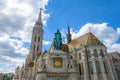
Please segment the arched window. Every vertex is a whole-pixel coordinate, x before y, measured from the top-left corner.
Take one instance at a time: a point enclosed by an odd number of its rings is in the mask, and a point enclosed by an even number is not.
[[[101,57],[104,57],[103,50],[100,50],[100,53]]]
[[[87,54],[87,58],[91,58],[91,53],[89,49],[86,54]]]
[[[92,61],[90,61],[88,62],[89,68],[90,75],[91,74],[93,74],[93,66]]]
[[[99,61],[95,61],[96,65],[96,69],[98,74],[101,74],[101,69]]]
[[[94,57],[98,57],[98,53],[96,49],[94,49]]]
[[[38,38],[38,42],[40,42],[40,35]]]

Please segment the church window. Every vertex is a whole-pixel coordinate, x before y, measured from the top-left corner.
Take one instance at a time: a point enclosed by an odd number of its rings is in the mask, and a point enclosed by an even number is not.
[[[36,43],[36,37],[35,35],[34,40]]]
[[[35,51],[35,46],[34,44],[33,51]]]
[[[80,75],[82,75],[81,66],[81,64],[79,64],[79,71]]]
[[[39,51],[39,44],[37,47],[37,51]]]
[[[88,49],[87,54],[87,58],[91,58],[91,53]]]
[[[98,57],[98,53],[96,49],[94,51],[94,57]]]
[[[100,53],[101,57],[104,57],[103,50],[100,50]]]
[[[96,69],[98,74],[101,74],[101,69],[99,61],[95,61],[96,65]]]
[[[71,56],[71,59],[73,59],[73,56]]]
[[[40,42],[40,35],[38,38],[38,42]]]
[[[90,74],[93,74],[93,66],[92,61],[89,61],[88,66],[89,64],[89,70]]]
[[[82,75],[84,74],[83,67],[83,63],[80,63],[79,66],[79,74]]]

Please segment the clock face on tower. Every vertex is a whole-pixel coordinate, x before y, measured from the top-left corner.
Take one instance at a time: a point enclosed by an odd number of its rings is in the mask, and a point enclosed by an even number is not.
[[[53,61],[53,66],[57,68],[61,68],[62,66],[62,58],[54,58]]]

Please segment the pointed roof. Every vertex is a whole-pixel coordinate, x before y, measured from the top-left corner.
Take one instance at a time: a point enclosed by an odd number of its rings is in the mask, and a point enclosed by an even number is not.
[[[78,45],[82,46],[85,45],[97,44],[104,45],[99,39],[98,41],[98,38],[91,33],[91,32],[88,33],[83,35],[77,38],[72,40],[69,44],[73,46]]]
[[[70,43],[71,42],[71,38],[70,27],[68,23],[68,28],[67,39],[67,43]]]
[[[68,34],[70,34],[70,24],[68,20]]]
[[[36,22],[37,25],[39,25],[43,26],[42,19],[42,8],[40,8],[39,17],[38,15],[38,20]]]

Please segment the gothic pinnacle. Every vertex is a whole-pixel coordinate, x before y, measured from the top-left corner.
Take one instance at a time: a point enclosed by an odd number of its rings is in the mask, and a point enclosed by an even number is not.
[[[42,19],[42,10],[44,9],[40,8],[39,17],[38,15],[38,20],[36,22],[37,25],[43,26]]]

